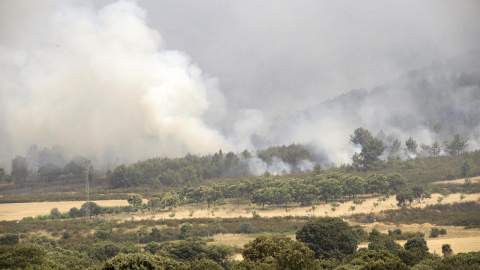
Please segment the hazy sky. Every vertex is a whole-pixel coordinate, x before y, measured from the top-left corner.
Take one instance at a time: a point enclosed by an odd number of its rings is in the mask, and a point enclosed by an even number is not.
[[[480,2],[476,1],[331,1],[216,1],[138,1],[139,5],[148,11],[148,24],[160,32],[169,48],[184,51],[208,74],[217,78],[228,102],[235,108],[255,107],[270,115],[293,108],[298,108],[330,98],[354,88],[371,88],[387,80],[394,79],[408,71],[428,65],[435,60],[440,61],[477,47],[480,41]]]
[[[37,143],[41,148],[59,144],[74,152],[80,151],[102,155],[119,155],[131,160],[153,156],[177,156],[190,152],[196,154],[212,153],[220,148],[236,151],[252,147],[250,137],[252,133],[262,134],[278,116],[313,105],[355,88],[371,88],[435,61],[442,61],[478,47],[480,43],[480,1],[426,1],[200,1],[195,0],[179,1],[54,1],[3,0],[0,4],[0,158],[7,161],[14,154],[22,154],[30,144]]]

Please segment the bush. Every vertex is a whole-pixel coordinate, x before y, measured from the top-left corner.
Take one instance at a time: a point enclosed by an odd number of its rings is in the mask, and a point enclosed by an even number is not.
[[[435,238],[438,237],[439,233],[440,235],[440,230],[438,228],[435,227],[431,228],[431,229],[429,237],[431,238]]]
[[[8,234],[1,237],[0,238],[0,245],[11,245],[18,244],[19,242],[19,236],[17,235],[12,234]]]

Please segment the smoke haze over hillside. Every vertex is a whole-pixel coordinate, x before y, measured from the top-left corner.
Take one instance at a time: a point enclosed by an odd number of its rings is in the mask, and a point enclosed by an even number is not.
[[[27,146],[35,143],[42,147],[63,146],[68,153],[95,156],[100,160],[118,158],[121,163],[156,156],[181,156],[187,153],[208,154],[220,149],[236,151],[279,144],[315,142],[321,162],[348,162],[354,150],[348,143],[349,136],[359,125],[372,130],[374,134],[380,130],[401,140],[413,136],[420,142],[428,143],[459,133],[471,141],[470,147],[476,147],[480,132],[480,74],[478,45],[480,40],[480,5],[475,1],[452,2],[448,1],[406,1],[398,3],[343,1],[331,3],[308,1],[301,4],[287,1],[210,1],[201,4],[194,1],[1,1],[0,7],[0,160],[7,161],[17,154],[25,154]],[[435,134],[432,127],[438,123],[442,129]]]

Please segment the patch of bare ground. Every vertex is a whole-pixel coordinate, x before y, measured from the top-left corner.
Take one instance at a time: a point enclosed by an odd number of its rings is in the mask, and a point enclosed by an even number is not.
[[[366,231],[369,232],[374,228],[378,230],[382,233],[388,233],[388,230],[400,229],[403,233],[408,232],[422,232],[425,236],[430,253],[442,254],[442,244],[450,244],[452,249],[455,253],[475,251],[480,251],[480,229],[465,229],[464,227],[454,226],[437,226],[433,224],[426,223],[422,224],[407,224],[395,225],[376,222],[363,226]],[[446,235],[441,235],[436,238],[430,238],[429,236],[430,232],[433,227],[446,229],[447,233]],[[406,242],[406,240],[396,241],[403,246]],[[368,243],[361,243],[359,248],[368,246]]]
[[[433,182],[433,184],[464,184],[465,182],[465,178],[462,178],[458,179],[445,181],[441,181]],[[480,181],[480,176],[476,176],[478,177],[473,177],[469,178],[471,183],[479,183]]]

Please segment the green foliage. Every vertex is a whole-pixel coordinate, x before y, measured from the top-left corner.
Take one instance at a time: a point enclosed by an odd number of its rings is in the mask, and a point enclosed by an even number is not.
[[[245,245],[242,254],[245,261],[250,261],[255,263],[255,265],[263,265],[261,264],[269,265],[273,269],[306,269],[314,267],[314,252],[308,248],[308,246],[302,242],[294,241],[287,237],[271,235],[273,236],[259,236]],[[238,270],[242,268],[234,268]]]
[[[0,246],[0,269],[24,269],[28,267],[39,267],[45,263],[45,258],[46,252],[41,246],[34,244],[15,244],[17,245]]]
[[[414,237],[416,238],[409,239],[404,245],[405,250],[409,250],[415,248],[417,248],[423,250],[428,251],[428,248],[425,239],[421,237]]]
[[[357,145],[361,145],[362,148],[360,153],[353,156],[352,159],[354,166],[360,167],[366,170],[371,170],[380,168],[382,162],[379,158],[382,154],[386,147],[382,141],[378,139],[373,137],[369,131],[360,127],[356,129],[350,137],[350,142]]]
[[[111,237],[112,230],[111,226],[106,222],[102,222],[97,228],[95,232],[95,237],[100,240],[106,240]]]
[[[357,247],[356,235],[353,229],[345,222],[338,218],[323,217],[321,218],[314,219],[306,223],[301,229],[296,232],[296,239],[307,244],[315,253],[315,258],[332,258],[341,259],[345,256],[354,252]]]
[[[138,194],[131,194],[133,195],[129,195],[127,200],[129,204],[135,206],[133,207],[138,207],[143,203],[142,196]]]
[[[159,269],[172,270],[186,270],[188,269],[186,265],[180,262],[170,259],[152,255],[150,254],[142,254],[120,254],[112,258],[105,262],[102,269],[105,270],[128,270],[132,269],[153,270]]]
[[[194,237],[183,241],[173,243],[171,242],[164,244],[161,249],[156,252],[156,254],[168,258],[178,261],[185,262],[198,260],[205,259],[212,259],[221,264],[226,262],[233,254],[233,250],[231,248],[224,246],[218,247],[220,246],[213,245],[207,246],[206,242],[198,238]]]
[[[453,249],[452,251],[450,244],[443,244],[442,247],[442,254],[445,256],[447,256],[453,253]]]
[[[411,153],[416,153],[416,148],[417,150],[418,145],[415,140],[412,139],[412,137],[408,137],[410,138],[405,142],[405,144],[407,148],[405,149]]]
[[[352,257],[348,258],[347,263],[343,269],[389,269],[404,270],[408,270],[409,268],[401,259],[394,255],[384,250],[377,251],[375,250],[370,250],[366,251],[360,251],[355,253]]]
[[[462,137],[461,138],[459,134],[455,134],[453,139],[451,140],[453,141],[445,142],[445,145],[451,155],[459,155],[461,151],[463,151],[468,145],[467,141]]]
[[[377,229],[373,229],[369,236],[368,240],[370,241],[368,248],[370,250],[380,251],[384,250],[387,251],[392,254],[397,254],[402,248],[397,242],[396,244],[396,239],[392,236],[385,234],[380,233]]]
[[[11,175],[16,181],[23,180],[28,176],[28,164],[26,158],[20,156],[16,156],[12,161],[11,169]]]
[[[7,234],[0,237],[0,245],[14,245],[19,243],[19,236],[16,234]]]
[[[185,223],[183,223],[180,228],[180,233],[183,238],[188,238],[191,234],[193,230],[193,225],[187,222]]]
[[[180,202],[180,198],[178,194],[173,191],[169,192],[167,192],[164,196],[161,201],[161,204],[162,208],[168,207],[170,209],[173,207],[177,207]]]

